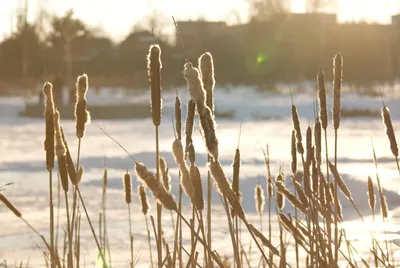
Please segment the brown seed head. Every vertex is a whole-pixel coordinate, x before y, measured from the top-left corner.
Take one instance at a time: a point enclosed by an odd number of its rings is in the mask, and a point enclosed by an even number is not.
[[[190,167],[190,174],[192,182],[194,189],[194,202],[193,202],[197,210],[199,210],[199,211],[204,209],[204,202],[203,195],[202,184],[199,170],[197,166],[196,166],[192,163]]]
[[[283,209],[285,204],[285,200],[282,192],[278,191],[276,195],[276,199],[278,208],[281,210]],[[284,178],[284,176],[281,172],[276,178],[276,185],[278,184],[285,185]]]
[[[201,72],[202,81],[206,92],[206,105],[209,107],[213,114],[214,114],[213,92],[215,84],[214,73],[213,58],[211,54],[212,53],[207,52],[203,54],[202,54],[200,58],[199,59],[199,68]]]
[[[237,197],[240,190],[239,187],[239,181],[240,163],[240,151],[241,150],[237,149],[236,150],[233,163],[233,173],[232,184],[232,188]]]
[[[160,157],[160,169],[163,181],[164,186],[167,191],[170,192],[171,190],[171,178],[169,175],[169,169],[167,165],[166,160],[162,157]]]
[[[310,126],[309,125],[306,131],[306,163],[307,165],[311,165],[311,161],[312,161],[314,156],[314,152],[312,144],[312,131]]]
[[[175,111],[174,113],[175,117],[175,121],[177,137],[180,141],[182,138],[182,124],[181,107],[181,102],[179,97],[177,96],[176,95],[175,102]]]
[[[386,218],[387,220],[388,216],[388,207],[387,200],[386,196],[382,195],[384,196],[381,199],[381,206],[382,214],[383,218]]]
[[[297,109],[295,105],[292,105],[292,120],[294,129],[296,133],[297,145],[297,149],[298,153],[302,155],[304,153],[304,149],[302,143],[302,138],[298,114]]]
[[[188,155],[190,163],[194,163],[196,159],[195,156],[195,150],[193,144],[194,143],[190,143],[188,149]]]
[[[138,188],[138,192],[139,194],[141,206],[141,210],[144,215],[147,215],[148,212],[150,207],[149,204],[146,192],[144,187],[143,184],[139,184]]]
[[[314,136],[315,152],[315,156],[317,167],[321,167],[321,153],[322,149],[321,144],[321,131],[322,133],[321,125],[321,121],[317,118],[314,125]]]
[[[56,146],[55,144],[56,153],[57,157],[65,156],[66,154],[66,150],[65,145],[63,140],[61,131],[60,126],[60,114],[58,110],[55,110],[54,117],[55,138]]]
[[[398,157],[399,152],[398,151],[398,146],[397,144],[393,126],[392,123],[392,122],[389,109],[385,106],[383,106],[382,110],[382,114],[383,122],[385,126],[387,135],[390,143],[390,147],[392,152],[395,157]]]
[[[295,175],[297,171],[297,161],[296,144],[296,131],[294,130],[292,131],[291,140],[291,155],[292,159],[291,164],[291,170],[293,175]]]
[[[342,84],[343,70],[343,59],[341,54],[337,53],[333,60],[333,74],[334,78],[333,101],[333,107],[332,111],[333,117],[333,122],[334,128],[335,130],[339,129],[341,112],[340,103],[341,102],[340,97]]]
[[[264,195],[264,191],[261,186],[260,184],[257,184],[254,191],[255,196],[254,196],[256,203],[256,209],[258,214],[261,215],[262,215],[264,209],[265,201]]]
[[[340,189],[345,196],[348,200],[353,200],[351,195],[350,191],[338,172],[338,171],[335,165],[334,165],[330,162],[329,161],[329,166],[332,173],[334,177],[334,178],[337,182]]]
[[[181,172],[180,183],[182,188],[187,196],[193,199],[193,185],[191,181],[190,174],[189,170],[184,159],[184,155],[183,148],[181,142],[177,139],[175,139],[173,143],[172,149],[174,157],[176,162],[179,166]]]
[[[79,169],[78,170],[76,184],[74,185],[78,185],[81,181],[83,176],[84,171],[84,167],[83,166],[79,166]]]
[[[149,51],[147,58],[148,66],[147,64],[151,93],[151,106],[153,123],[155,126],[159,126],[161,122],[162,112],[162,100],[161,96],[162,92],[161,83],[161,70],[162,66],[161,61],[161,50],[159,45],[151,45]]]
[[[76,89],[76,96],[77,101],[75,107],[76,129],[76,136],[79,138],[83,138],[85,133],[85,125],[90,123],[90,114],[87,109],[87,106],[86,93],[88,89],[88,78],[86,74],[83,74],[77,78]]]
[[[60,127],[62,137],[66,150],[66,158],[68,174],[71,182],[74,185],[76,185],[77,176],[73,161],[69,150],[67,142],[65,137],[64,132],[62,127]]]
[[[371,210],[375,210],[376,201],[376,197],[374,191],[374,187],[373,182],[370,176],[368,176],[368,202],[371,209]]]
[[[185,152],[185,156],[187,153],[188,147],[192,142],[192,135],[194,123],[194,120],[196,105],[194,100],[190,100],[187,105],[187,117],[185,127],[185,132],[186,138],[185,136],[186,141]]]
[[[317,77],[318,85],[319,109],[319,117],[321,120],[322,127],[325,131],[327,129],[328,121],[327,103],[326,98],[326,93],[325,84],[324,71],[320,70]]]
[[[46,167],[49,172],[54,168],[55,148],[55,144],[54,137],[55,139],[54,124],[54,103],[52,91],[52,84],[46,82],[43,89],[44,94],[46,98],[45,114],[46,130],[44,146],[46,153]]]
[[[126,204],[130,204],[132,200],[132,180],[131,175],[127,170],[123,178],[124,192],[125,202]]]
[[[7,207],[10,210],[18,217],[22,217],[22,215],[20,211],[7,199],[4,195],[0,193],[0,201],[4,203]]]

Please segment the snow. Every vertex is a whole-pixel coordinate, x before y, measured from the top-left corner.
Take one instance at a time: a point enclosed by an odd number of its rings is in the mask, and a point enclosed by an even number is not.
[[[232,161],[238,140],[240,121],[243,120],[240,147],[242,160],[240,181],[244,207],[250,222],[259,227],[259,219],[255,212],[253,196],[255,184],[259,181],[265,189],[266,170],[260,145],[269,144],[273,175],[277,174],[280,165],[288,176],[290,167],[291,99],[288,93],[267,93],[244,87],[216,88],[215,101],[217,113],[234,111],[234,118],[217,118],[217,136],[219,140],[220,159],[226,174],[230,179],[232,172]],[[361,226],[376,227],[382,236],[385,229],[393,239],[398,239],[400,223],[399,176],[380,117],[344,118],[339,129],[338,152],[338,168],[367,222],[364,226],[359,220],[350,203],[341,197],[346,222],[344,226],[355,243],[365,240],[366,232]],[[128,262],[129,248],[127,208],[123,200],[121,177],[127,168],[133,174],[133,163],[129,156],[101,131],[100,126],[122,144],[138,161],[143,162],[151,169],[155,170],[155,154],[154,127],[150,118],[126,120],[94,120],[87,128],[85,137],[82,141],[81,162],[85,168],[81,189],[92,218],[96,223],[101,207],[101,194],[104,154],[106,158],[109,176],[108,205],[108,228],[115,267],[122,266]],[[43,143],[44,137],[44,120],[18,117],[19,111],[23,110],[26,99],[19,97],[1,97],[0,104],[0,186],[8,182],[15,183],[6,189],[5,194],[21,211],[28,221],[47,237],[48,233],[48,176],[45,170]],[[22,221],[9,212],[4,206],[0,205],[0,258],[12,263],[16,260],[27,261],[29,256],[32,267],[43,263],[42,255],[35,245],[40,242]],[[372,159],[371,137],[374,143],[378,159],[381,182],[387,194],[391,216],[389,224],[371,224],[371,218],[367,203],[367,178],[369,174],[375,179],[375,171]],[[163,121],[160,127],[160,151],[168,164],[172,178],[172,192],[177,198],[178,170],[171,153],[174,135],[171,121],[175,91],[163,92]],[[225,216],[217,194],[213,190],[213,246],[218,252],[231,256],[230,240]],[[149,92],[141,93],[124,90],[103,89],[97,92],[89,90],[88,103],[94,103],[149,102]],[[147,267],[148,257],[147,240],[144,217],[140,212],[138,201],[133,201],[132,216],[135,240],[135,248],[139,251],[141,267]],[[310,89],[292,96],[298,109],[303,133],[313,121],[313,95]],[[382,105],[380,97],[371,97],[343,91],[341,107],[379,110]],[[207,153],[196,122],[193,139],[196,152],[196,161],[202,175],[205,190],[207,169],[206,165]],[[82,250],[86,264],[94,263],[97,257],[97,251],[87,223],[82,220]],[[75,121],[61,120],[74,159],[77,153],[77,140],[75,136]],[[385,96],[385,103],[391,110],[395,131],[400,122],[399,96]],[[167,241],[172,245],[173,230],[169,213],[164,213],[163,222]],[[184,88],[177,88],[185,114],[188,95]],[[334,149],[332,129],[328,127],[329,153]],[[60,223],[64,222],[65,216],[64,203],[61,202]],[[184,197],[185,215],[189,216],[188,200]],[[274,230],[273,241],[277,242],[276,221],[274,216]],[[63,241],[63,225],[60,225],[59,244]],[[266,212],[263,217],[264,231],[268,221]],[[248,249],[250,238],[244,238],[244,246]],[[155,205],[153,201],[150,215],[155,215]],[[136,192],[137,181],[134,177],[133,188]],[[368,248],[360,253],[368,255]],[[288,204],[285,211],[292,212]],[[135,193],[132,200],[138,200]],[[330,93],[327,102],[331,103]],[[153,257],[156,251],[153,247]]]

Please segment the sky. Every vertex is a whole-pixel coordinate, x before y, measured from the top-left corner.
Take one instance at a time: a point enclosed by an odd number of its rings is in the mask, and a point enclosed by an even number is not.
[[[0,38],[7,36],[15,29],[16,15],[28,1],[28,18],[30,22],[36,20],[40,11],[44,9],[47,13],[62,15],[71,8],[75,10],[75,17],[80,18],[92,27],[102,30],[106,35],[110,36],[116,41],[122,40],[132,29],[135,25],[140,24],[146,26],[148,21],[148,17],[156,13],[160,21],[165,27],[165,31],[172,32],[173,28],[172,15],[178,20],[204,18],[210,20],[223,20],[230,24],[248,21],[248,0],[3,0],[0,6]],[[337,12],[339,22],[363,20],[369,22],[390,23],[391,15],[400,13],[400,0],[336,0],[334,7],[325,9],[326,12]],[[305,0],[291,0],[291,11],[296,12],[305,12]]]

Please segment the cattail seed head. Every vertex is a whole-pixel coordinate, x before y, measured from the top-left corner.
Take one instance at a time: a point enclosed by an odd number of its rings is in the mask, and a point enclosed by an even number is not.
[[[264,209],[265,201],[264,195],[264,191],[261,186],[260,184],[257,184],[254,191],[254,196],[256,203],[256,209],[258,214],[261,215],[262,215]]]
[[[123,180],[124,192],[125,202],[126,204],[130,204],[132,200],[132,180],[131,175],[127,170],[126,173],[124,175]]]
[[[159,160],[160,165],[160,169],[163,181],[164,186],[167,191],[170,192],[171,190],[171,178],[169,175],[169,169],[167,165],[166,160],[162,157],[161,156]]]
[[[194,189],[194,202],[193,202],[197,210],[199,210],[199,211],[204,209],[204,202],[203,195],[202,184],[199,170],[197,166],[196,166],[192,163],[190,167],[190,174],[192,182]]]
[[[269,249],[270,249],[273,254],[278,255],[279,255],[279,252],[276,247],[272,245],[271,241],[270,241],[258,230],[251,224],[249,224],[249,227],[251,231],[254,235],[260,239],[264,246],[265,246]]]
[[[79,166],[78,172],[77,175],[76,179],[77,177],[76,184],[74,185],[78,185],[81,181],[83,176],[84,171],[84,167],[83,166]]]
[[[389,109],[384,105],[382,109],[382,115],[384,126],[385,124],[386,133],[388,137],[390,143],[390,147],[392,152],[395,157],[398,157],[399,153],[393,126]]]
[[[333,107],[332,111],[333,117],[333,122],[334,128],[335,130],[339,129],[341,112],[340,103],[341,102],[340,97],[342,84],[343,70],[343,59],[341,54],[337,53],[333,60],[333,74],[334,78],[333,99]]]
[[[381,197],[381,210],[383,218],[388,218],[388,205],[386,196],[383,195],[383,197]]]
[[[195,156],[195,150],[193,144],[194,143],[190,143],[188,149],[188,155],[190,163],[194,163],[196,159]]]
[[[295,175],[297,171],[297,162],[296,145],[296,131],[294,130],[292,131],[291,140],[291,155],[292,159],[291,164],[291,170],[293,175]]]
[[[153,124],[156,126],[159,126],[161,122],[162,112],[162,100],[161,96],[162,92],[161,85],[161,70],[162,66],[161,61],[161,50],[159,45],[151,45],[149,51],[147,58],[148,66],[147,64],[151,93],[151,107]]]
[[[85,133],[85,125],[90,123],[90,114],[87,109],[87,104],[86,95],[88,88],[88,77],[85,73],[77,78],[76,89],[76,103],[75,107],[76,129],[76,136],[79,138],[83,138]]]
[[[304,191],[299,182],[295,181],[294,182],[295,190],[297,193],[301,202],[307,207],[309,206],[309,201]]]
[[[297,145],[297,149],[298,153],[302,155],[304,153],[304,149],[302,143],[302,138],[300,126],[299,118],[297,109],[295,105],[292,105],[292,120],[294,129],[296,133]]]
[[[204,89],[203,83],[201,79],[201,76],[197,68],[193,67],[192,63],[188,62],[184,64],[184,78],[186,79],[187,83],[188,90],[192,99],[196,102],[197,105],[201,105],[206,106],[206,102],[205,104],[206,99],[205,95],[206,93]]]
[[[214,71],[213,58],[211,54],[212,53],[207,52],[203,54],[202,54],[200,58],[199,59],[199,68],[201,72],[202,81],[206,92],[206,102],[207,108],[208,106],[214,115],[214,113],[213,91],[215,86]]]
[[[176,95],[175,102],[175,110],[174,108],[175,121],[177,137],[180,141],[182,138],[182,124],[181,107],[181,102],[179,97],[177,96]]]
[[[134,168],[137,176],[141,181],[145,183],[159,203],[163,205],[166,209],[177,211],[177,205],[171,194],[167,191],[161,182],[156,179],[153,173],[148,171],[147,167],[142,163],[136,163]]]
[[[332,173],[334,177],[334,178],[337,182],[340,189],[345,196],[348,200],[353,200],[351,195],[350,191],[338,172],[338,171],[335,165],[334,165],[330,162],[329,161],[329,166]]]
[[[4,195],[0,193],[0,201],[4,203],[7,207],[10,210],[18,217],[22,217],[22,215],[20,211],[7,199]]]
[[[314,128],[314,135],[315,153],[315,157],[317,164],[318,167],[322,166],[321,165],[322,160],[321,155],[322,148],[321,144],[322,139],[321,138],[322,129],[321,128],[321,122],[319,118],[318,117],[315,121]]]
[[[55,144],[56,153],[57,157],[61,157],[66,155],[66,150],[65,145],[63,140],[61,131],[60,126],[60,114],[58,110],[55,110],[54,117],[55,138],[56,146]]]
[[[147,196],[145,189],[143,185],[144,184],[139,184],[138,189],[138,191],[140,199],[141,206],[141,210],[144,215],[147,215],[148,212],[150,207]]]
[[[326,98],[326,93],[325,84],[324,71],[320,70],[317,77],[318,85],[319,109],[319,117],[321,120],[322,127],[325,131],[327,129],[328,121],[327,103]]]
[[[310,126],[309,125],[306,131],[306,161],[307,165],[311,165],[311,161],[313,160],[314,152],[312,144],[312,131]]]
[[[319,186],[319,172],[315,161],[312,161],[312,180],[313,194],[314,196],[318,196]]]
[[[294,195],[280,182],[277,181],[276,185],[277,189],[277,191],[283,194],[288,201],[292,203],[293,207],[295,207],[297,208],[305,214],[309,213],[308,212],[308,208]]]
[[[43,91],[46,99],[45,104],[45,113],[46,131],[46,135],[44,145],[46,153],[46,167],[48,171],[51,171],[54,167],[55,150],[54,131],[54,102],[52,90],[52,84],[47,82],[44,84]]]
[[[232,188],[237,197],[240,190],[239,187],[239,181],[240,163],[240,150],[238,149],[236,149],[233,164],[233,173],[232,184]]]
[[[59,156],[57,157],[58,161],[58,165],[61,182],[63,189],[66,192],[68,192],[69,185],[68,180],[68,175],[66,157],[64,156]]]
[[[303,242],[305,241],[303,236],[300,232],[295,226],[292,222],[285,214],[281,213],[279,213],[279,220],[285,229],[291,233],[298,242]]]
[[[66,159],[68,175],[72,184],[75,185],[76,185],[77,176],[73,161],[69,150],[67,142],[65,137],[64,132],[62,127],[60,127],[61,134],[63,142],[65,146],[66,152]]]
[[[181,172],[180,183],[182,188],[186,195],[192,199],[193,199],[193,185],[191,181],[190,174],[189,170],[184,159],[184,154],[182,144],[178,139],[175,139],[173,143],[172,149],[174,157],[176,162],[179,166]]]
[[[186,141],[185,152],[185,156],[187,153],[188,147],[192,142],[192,135],[194,123],[194,120],[196,105],[194,100],[190,100],[187,105],[187,117],[185,127],[185,137]]]
[[[223,170],[219,161],[214,159],[210,161],[209,166],[210,170],[215,182],[216,190],[222,195],[228,199],[230,203],[232,208],[235,212],[238,217],[244,220],[245,216],[244,211],[238,199],[233,191],[229,182],[223,171]]]
[[[103,190],[105,190],[107,188],[108,184],[108,171],[107,167],[104,168],[103,177]]]
[[[284,197],[282,192],[278,191],[276,195],[276,199],[278,208],[281,210],[284,208],[285,202]],[[276,185],[279,184],[285,185],[284,177],[285,176],[281,173],[280,172],[276,178]]]
[[[374,187],[373,182],[370,176],[368,176],[368,200],[369,206],[371,210],[375,210],[376,201],[376,197],[374,191]]]

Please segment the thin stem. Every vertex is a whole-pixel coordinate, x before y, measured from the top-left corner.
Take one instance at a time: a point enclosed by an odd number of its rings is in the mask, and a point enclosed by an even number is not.
[[[157,210],[158,238],[157,248],[158,254],[158,268],[162,268],[162,260],[163,262],[162,253],[162,224],[161,220],[162,212],[162,205],[157,203]],[[159,171],[159,129],[158,125],[155,126],[156,146],[156,180],[158,181],[160,180]]]
[[[68,263],[68,267],[73,267],[73,256],[72,245],[71,226],[69,212],[68,200],[68,196],[66,191],[64,191],[66,208],[67,220],[67,224],[68,242]]]
[[[331,241],[332,241],[331,222],[331,217],[326,217],[326,222],[328,238],[328,241],[330,241],[329,245],[328,243],[329,261],[330,265],[333,265],[333,258]],[[329,167],[328,148],[328,144],[327,131],[328,130],[324,129],[325,141],[325,146],[326,164],[326,179],[328,186],[329,184]]]
[[[94,229],[91,221],[87,211],[86,206],[83,199],[79,188],[78,185],[76,186],[77,192],[78,194],[81,202],[84,209],[85,214],[88,222],[91,229],[92,234],[95,240],[97,247],[99,251],[100,257],[101,257],[105,267],[107,267],[106,261],[102,251]]]
[[[397,166],[397,168],[400,175],[400,167],[398,157],[396,156],[395,158]]]
[[[129,202],[128,205],[128,210],[129,226],[129,231],[130,247],[130,255],[131,253],[130,257],[131,257],[130,267],[133,268],[133,259],[134,261],[133,252],[133,238],[132,234],[131,219],[131,207]]]
[[[51,263],[51,267],[54,268],[55,266],[54,256],[55,251],[54,244],[54,219],[53,200],[52,180],[52,170],[49,170],[49,196],[50,216],[50,251]]]
[[[73,202],[72,221],[70,222],[74,222],[75,220],[76,215],[77,199],[77,191],[76,187],[78,186],[74,186],[73,198]],[[77,175],[78,174],[80,162],[81,141],[81,138],[78,138],[78,149],[77,158],[76,173]],[[73,237],[74,230],[73,226],[72,227],[71,234]],[[78,178],[76,177],[75,179],[77,180]]]
[[[240,262],[240,258],[239,251],[237,247],[237,245],[235,241],[235,236],[233,228],[230,214],[229,209],[228,203],[226,197],[223,197],[223,201],[225,208],[226,213],[228,221],[229,229],[231,237],[232,244],[234,252],[235,261],[237,265],[236,267],[240,268],[241,267]]]
[[[212,247],[212,241],[211,237],[212,233],[211,228],[212,228],[211,221],[211,186],[212,188],[211,181],[211,176],[210,171],[208,171],[207,180],[207,243],[210,248]],[[211,257],[209,254],[208,256],[208,263],[211,267],[212,263]],[[208,162],[210,162],[210,158],[208,155]]]
[[[182,220],[183,219],[179,218],[179,254],[179,267],[181,268],[183,267],[182,252],[183,245],[182,244]],[[183,187],[179,186],[179,199],[178,210],[180,214],[182,211],[182,195],[183,193],[182,188]],[[179,175],[180,177],[180,173],[179,171]]]
[[[56,227],[55,244],[55,248],[58,249],[58,245],[59,229],[59,223],[60,207],[60,203],[61,187],[60,179],[58,177],[57,184],[57,220]]]
[[[335,180],[334,185],[334,212],[335,218],[334,216],[335,233],[334,237],[335,251],[335,264],[337,264],[339,259],[338,260],[339,251],[338,253],[339,248],[338,241],[338,184],[337,180]],[[336,128],[334,132],[335,138],[334,137],[335,143],[335,149],[334,160],[335,166],[337,169],[337,139],[338,133]]]
[[[151,243],[150,232],[148,222],[147,215],[145,215],[145,217],[147,232],[148,239],[149,251],[150,256],[151,268],[155,267],[153,265],[153,259],[152,254]]]

